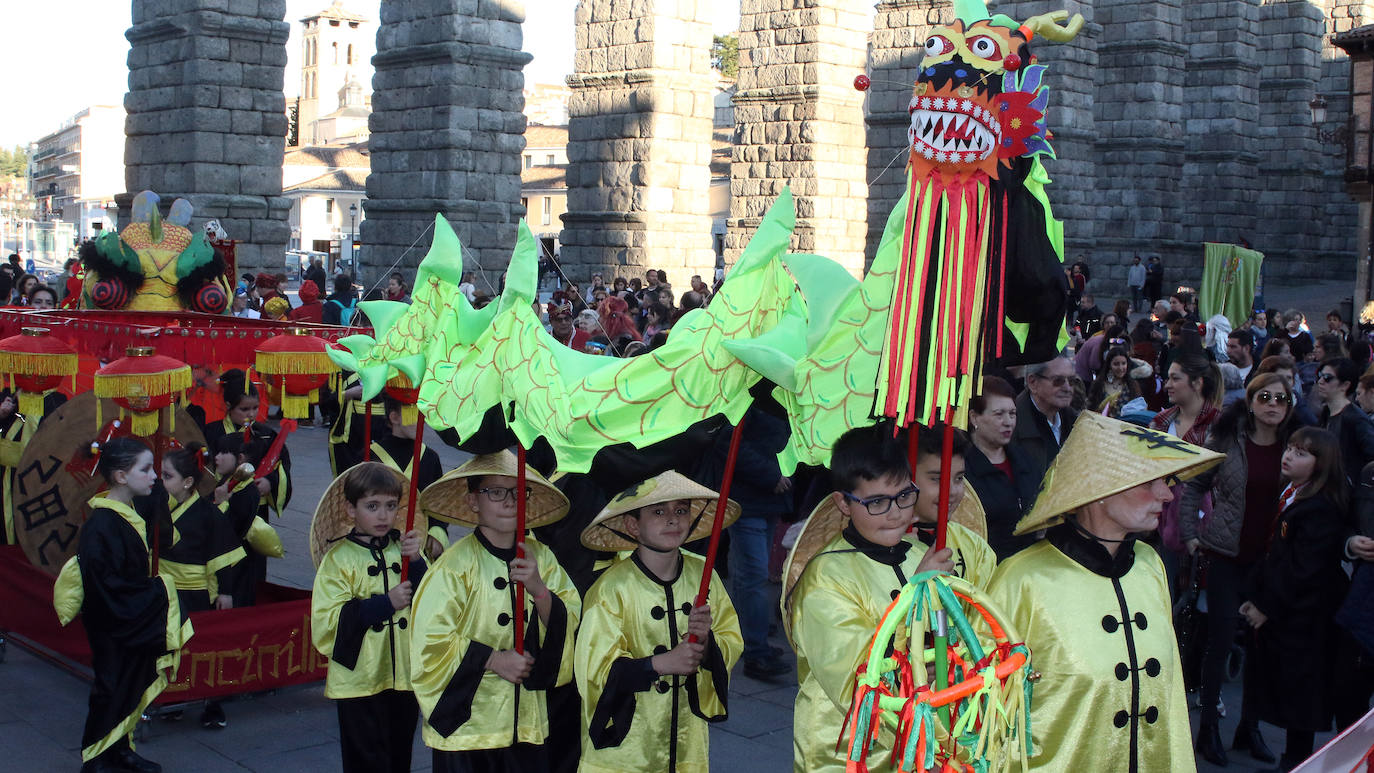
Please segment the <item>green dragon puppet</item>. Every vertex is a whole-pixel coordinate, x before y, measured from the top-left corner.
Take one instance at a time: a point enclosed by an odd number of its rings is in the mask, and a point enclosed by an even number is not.
[[[1081,16],[1060,28],[1065,12],[1040,16],[1019,25],[1005,16],[989,17],[982,0],[957,0],[955,23],[931,31],[912,101],[907,190],[890,217],[873,266],[861,283],[821,255],[785,255],[795,218],[790,192],[779,197],[708,308],[691,312],[675,325],[665,345],[644,356],[623,360],[571,351],[545,332],[533,308],[537,266],[535,242],[523,223],[502,299],[479,312],[457,290],[462,263],[459,242],[440,216],[430,252],[421,264],[411,307],[381,300],[363,304],[377,335],[346,338],[334,361],[360,373],[366,398],[374,396],[397,371],[419,386],[419,404],[430,423],[468,438],[497,405],[522,443],[547,439],[565,472],[585,472],[599,448],[626,442],[642,447],[675,435],[715,414],[737,421],[751,400],[749,388],[766,376],[789,416],[793,435],[781,458],[786,473],[801,463],[824,465],[834,440],[846,430],[891,415],[902,425],[950,420],[961,423],[987,357],[1010,363],[1049,359],[1062,343],[1065,306],[1061,227],[1052,215],[1045,189],[1050,180],[1038,157],[1052,154],[1044,121],[1048,99],[1041,67],[1029,53],[1033,36],[1068,41],[1082,25]]]

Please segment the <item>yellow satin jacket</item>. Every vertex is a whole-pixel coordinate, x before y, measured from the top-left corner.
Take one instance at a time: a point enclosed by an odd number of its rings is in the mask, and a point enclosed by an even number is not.
[[[966,580],[981,589],[987,589],[998,563],[996,553],[981,536],[964,526],[951,520],[947,523],[946,546],[953,551],[954,575]],[[922,530],[918,525],[918,531],[905,539],[927,544]]]
[[[542,579],[554,597],[547,627],[536,616],[531,594],[525,593],[525,649],[536,659],[531,673],[520,686],[512,684],[484,667],[493,651],[514,649],[513,614],[515,592],[507,568],[516,551],[493,547],[478,530],[452,544],[429,569],[414,596],[414,629],[411,636],[411,683],[422,712],[422,737],[429,748],[446,751],[507,748],[518,742],[541,744],[549,734],[545,690],[571,682],[573,667],[573,638],[581,613],[581,600],[574,584],[549,549],[529,535],[524,539],[528,555],[536,558]]]
[[[1126,543],[1113,558],[1097,541],[1089,541],[1067,524],[1052,528],[1046,539],[1006,559],[995,574],[988,594],[1011,619],[1032,652],[1032,667],[1043,675],[1034,688],[1031,705],[1032,770],[1070,771],[1111,769],[1128,773],[1193,771],[1195,767],[1184,687],[1164,566],[1154,550],[1141,542]]]
[[[705,560],[693,554],[682,553],[677,576],[669,582],[660,581],[633,555],[612,565],[589,590],[577,639],[575,672],[583,710],[582,773],[618,773],[631,770],[706,773],[709,767],[708,723],[727,719],[729,673],[743,651],[743,640],[735,610],[718,576],[713,573],[708,598],[712,616],[711,635],[701,667],[693,677],[659,676],[649,663],[651,657],[669,650],[684,638],[688,619],[699,585]]]
[[[904,541],[888,549],[868,543],[849,526],[811,559],[793,589],[789,607],[790,635],[797,657],[800,686],[794,705],[794,771],[842,773],[846,769],[847,747],[836,752],[836,744],[853,696],[855,671],[866,656],[866,651],[886,608],[915,571],[927,548],[919,542]],[[875,773],[890,770],[888,762],[893,736],[891,730],[885,727],[869,757],[869,769]]]
[[[329,659],[324,696],[334,699],[365,697],[390,689],[410,691],[410,647],[413,607],[395,610],[387,594],[400,580],[402,556],[398,541],[389,537],[375,545],[370,537],[351,534],[335,544],[325,555],[316,574],[312,595],[311,625],[312,641],[317,650]],[[416,582],[415,570],[424,566],[422,559],[412,563],[410,580]]]

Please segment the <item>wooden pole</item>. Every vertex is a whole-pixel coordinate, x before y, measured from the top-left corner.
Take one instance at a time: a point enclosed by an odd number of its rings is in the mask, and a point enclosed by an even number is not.
[[[515,538],[516,558],[525,558],[524,545],[527,512],[527,503],[525,495],[526,484],[526,449],[517,440],[516,533]],[[525,589],[523,583],[515,582],[515,600],[513,608],[514,644],[514,651],[523,655]]]
[[[733,428],[723,476],[713,520],[712,529],[698,592],[694,604],[694,608],[705,605],[708,600],[711,579],[718,550],[724,516],[733,479],[745,417],[741,417],[739,423]],[[692,635],[688,640],[694,643],[698,641],[696,636]]]

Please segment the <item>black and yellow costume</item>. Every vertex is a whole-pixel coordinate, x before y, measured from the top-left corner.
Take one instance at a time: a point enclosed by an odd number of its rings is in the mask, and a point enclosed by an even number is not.
[[[1056,771],[1102,770],[1105,766],[1128,773],[1193,771],[1194,767],[1188,712],[1164,566],[1150,546],[1128,538],[1112,556],[1099,542],[1082,534],[1072,522],[1051,527],[1046,539],[1008,558],[997,568],[988,594],[1005,611],[1031,651],[1033,667],[1043,675],[1035,686],[1030,721],[1034,751],[1029,768]]]
[[[251,606],[255,603],[257,586],[265,577],[267,556],[254,546],[255,539],[264,531],[271,531],[271,527],[260,517],[260,497],[255,481],[229,481],[229,498],[217,505],[245,552],[245,558],[233,566],[223,579],[221,591],[231,596],[235,607]]]
[[[615,563],[593,584],[586,598],[581,626],[577,635],[575,672],[583,703],[582,772],[609,773],[634,770],[704,773],[709,769],[708,722],[723,721],[727,717],[729,672],[742,653],[743,641],[736,613],[720,579],[713,573],[708,599],[713,621],[700,668],[694,676],[659,676],[651,665],[652,656],[669,651],[683,638],[704,565],[701,557],[679,551],[678,574],[670,581],[661,581],[635,555]]]
[[[372,441],[371,452],[372,459],[400,472],[408,481],[414,461],[414,441],[394,436],[388,432]],[[425,446],[422,441],[417,483],[418,490],[423,490],[443,475],[442,465],[437,453]],[[427,518],[427,535],[438,542],[441,550],[449,544],[447,530],[444,523],[432,518]]]
[[[269,494],[263,498],[262,507],[264,520],[269,520],[267,509],[280,518],[289,503],[293,491],[290,478],[291,462],[289,448],[283,446],[277,468],[266,476],[271,488]],[[207,447],[212,448],[215,440],[227,434],[244,432],[243,427],[237,426],[226,416],[217,422],[210,422],[203,428]],[[253,436],[269,447],[277,436],[277,432],[261,422],[253,422],[252,427]]]
[[[794,771],[841,773],[846,769],[846,752],[835,749],[853,695],[856,669],[866,657],[866,652],[884,612],[917,567],[927,548],[922,543],[904,540],[890,547],[870,543],[850,523],[809,561],[792,590],[789,604],[790,638],[796,651],[800,688],[794,703]],[[891,733],[886,733],[870,756],[870,771],[886,771],[891,744]]]
[[[485,667],[493,651],[514,649],[513,618],[515,588],[509,577],[508,563],[515,559],[515,550],[494,547],[478,530],[456,542],[434,563],[417,589],[414,601],[415,628],[411,641],[411,683],[423,713],[422,733],[425,744],[435,751],[435,769],[463,769],[444,756],[489,750],[498,756],[506,753],[529,754],[528,750],[512,751],[512,746],[543,744],[548,731],[545,690],[572,680],[573,638],[581,612],[581,601],[574,586],[549,549],[530,536],[525,538],[527,553],[535,558],[552,597],[548,625],[540,624],[530,593],[525,595],[525,651],[535,658],[533,669],[521,685],[514,685]]]
[[[174,669],[179,659],[179,649],[191,635],[191,625],[182,621],[177,596],[171,578],[165,575],[152,576],[147,524],[133,507],[111,499],[96,496],[90,500],[91,514],[81,529],[77,558],[83,594],[82,617],[92,653],[93,678],[82,742],[82,759],[89,761],[102,754],[129,748],[129,740],[142,712],[168,684],[167,669]]]
[[[171,544],[162,550],[159,562],[159,573],[169,575],[174,581],[182,614],[211,609],[216,596],[223,592],[228,593],[234,577],[234,567],[247,557],[244,548],[225,514],[210,501],[193,492],[183,503],[169,501],[171,526]]]
[[[396,611],[387,593],[399,582],[402,557],[399,546],[400,532],[394,530],[386,537],[371,537],[352,532],[327,552],[316,574],[312,596],[311,632],[315,648],[330,659],[324,694],[337,702],[344,772],[410,771],[411,750],[418,709],[410,684],[410,607]],[[418,586],[427,568],[422,558],[410,563],[409,580]]]

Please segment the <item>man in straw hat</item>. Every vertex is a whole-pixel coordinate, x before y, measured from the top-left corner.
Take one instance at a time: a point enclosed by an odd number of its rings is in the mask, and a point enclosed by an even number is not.
[[[692,607],[704,569],[704,559],[681,551],[682,543],[710,536],[719,494],[670,471],[629,488],[611,500],[581,534],[584,546],[599,551],[634,550],[630,557],[609,567],[588,591],[576,646],[575,674],[583,702],[584,733],[580,771],[587,773],[618,773],[629,770],[705,772],[709,769],[708,723],[726,719],[729,673],[744,648],[737,614],[719,578],[712,572],[707,605]],[[728,499],[724,519],[728,523],[740,517],[740,506]]]
[[[1156,530],[1164,503],[1171,500],[1169,482],[1198,473],[1221,460],[1222,455],[1160,432],[1086,412],[1080,416],[1045,478],[1033,510],[1016,526],[1017,535],[1048,528],[1046,539],[1005,560],[995,573],[988,593],[1009,615],[1032,652],[1032,664],[1042,675],[1030,707],[1034,749],[1031,768],[1047,770],[1101,770],[1105,764],[1126,772],[1194,770],[1189,719],[1164,567],[1156,551],[1136,536]]]
[[[893,437],[890,423],[849,430],[836,441],[830,461],[834,492],[814,510],[793,548],[784,571],[783,618],[797,656],[800,687],[794,706],[794,770],[844,772],[848,752],[835,750],[854,691],[855,674],[887,606],[912,575],[931,570],[952,571],[951,550],[932,551],[918,541],[906,539],[919,491],[913,481],[904,443]],[[889,729],[880,738],[870,760],[885,760],[893,742]]]
[[[423,534],[418,528],[402,535],[395,527],[407,480],[385,465],[369,461],[351,468],[333,482],[323,495],[312,522],[312,555],[318,566],[312,594],[311,632],[314,646],[329,659],[325,695],[336,701],[343,772],[371,773],[409,771],[418,708],[409,680],[410,637],[407,623],[413,585],[423,577],[426,565],[420,553]],[[409,579],[401,580],[401,561],[409,562]]]
[[[416,592],[410,678],[424,717],[421,736],[433,752],[433,771],[547,770],[544,743],[548,733],[546,690],[572,680],[573,638],[582,608],[576,588],[548,548],[529,535],[517,533],[517,498],[526,499],[526,527],[532,529],[555,522],[568,512],[568,499],[533,469],[528,470],[526,490],[517,492],[517,459],[509,451],[477,456],[428,487],[419,498],[420,509],[429,516],[475,529],[471,534],[454,543],[431,567]],[[517,582],[524,586],[524,606],[519,612],[526,620],[523,640],[517,648],[513,619]]]

